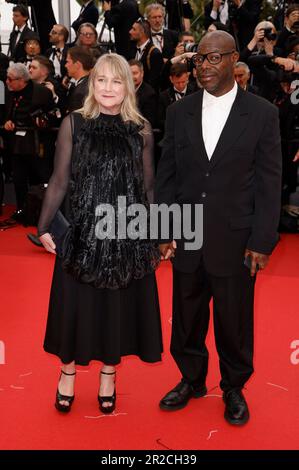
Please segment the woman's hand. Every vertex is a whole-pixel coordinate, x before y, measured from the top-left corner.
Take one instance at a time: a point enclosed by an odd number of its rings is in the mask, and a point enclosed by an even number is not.
[[[56,246],[50,234],[51,233],[46,233],[39,237],[41,242],[46,250],[51,253],[56,254],[56,250],[55,252]]]

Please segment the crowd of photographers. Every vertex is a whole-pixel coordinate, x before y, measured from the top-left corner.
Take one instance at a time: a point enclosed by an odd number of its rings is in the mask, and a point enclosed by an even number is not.
[[[163,136],[166,110],[171,103],[197,91],[201,86],[198,80],[192,58],[196,54],[197,44],[190,26],[193,14],[189,1],[166,0],[148,4],[142,17],[136,0],[123,0],[101,1],[106,26],[114,31],[114,44],[103,42],[96,29],[99,19],[99,11],[93,0],[84,0],[80,15],[71,25],[77,36],[74,42],[69,43],[70,33],[64,25],[56,23],[52,8],[51,1],[43,1],[43,23],[33,0],[27,2],[15,0],[8,0],[15,5],[13,11],[14,28],[11,34],[8,55],[0,53],[0,78],[6,85],[5,104],[0,106],[2,174],[0,193],[0,203],[3,196],[3,182],[12,178],[15,188],[17,207],[12,217],[0,223],[0,228],[8,228],[20,223],[31,223],[25,210],[30,185],[46,185],[52,171],[56,136],[62,118],[70,112],[81,107],[87,91],[89,74],[99,56],[111,50],[123,55],[130,64],[140,111],[150,122],[155,131],[156,144],[156,159],[158,163],[160,150],[159,143]],[[287,204],[290,193],[296,190],[299,134],[298,94],[296,90],[299,67],[299,3],[289,4],[284,12],[284,20],[280,30],[270,21],[259,21],[261,12],[262,0],[214,0],[205,5],[205,30],[223,29],[231,33],[235,39],[241,57],[235,68],[235,79],[243,89],[262,96],[277,105],[280,111],[283,160],[284,165],[282,195],[282,202]],[[28,5],[32,7],[31,11],[35,24],[35,29],[28,26]]]

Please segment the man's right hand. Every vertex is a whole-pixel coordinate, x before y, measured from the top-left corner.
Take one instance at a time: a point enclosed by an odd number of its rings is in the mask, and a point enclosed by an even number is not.
[[[175,250],[177,247],[177,245],[175,241],[172,241],[172,242],[159,245],[159,248],[161,256],[161,260],[166,260],[170,258],[175,256]]]
[[[10,120],[6,122],[5,121],[4,128],[7,131],[14,131],[15,127],[15,124]]]

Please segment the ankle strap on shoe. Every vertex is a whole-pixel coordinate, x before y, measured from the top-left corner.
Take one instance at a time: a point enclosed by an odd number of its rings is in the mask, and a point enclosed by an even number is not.
[[[61,373],[63,373],[63,374],[68,376],[72,376],[76,375],[76,371],[73,373],[67,373],[61,369]]]
[[[108,375],[112,375],[116,374],[116,371],[112,372],[110,372],[100,371],[101,374]]]

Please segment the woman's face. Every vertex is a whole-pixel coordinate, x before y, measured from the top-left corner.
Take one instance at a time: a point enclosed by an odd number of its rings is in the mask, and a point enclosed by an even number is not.
[[[81,45],[90,47],[96,43],[96,35],[93,30],[89,27],[82,27],[79,34],[80,40]]]
[[[125,97],[126,91],[126,87],[124,81],[112,74],[109,66],[106,64],[101,68],[99,69],[94,83],[94,93],[95,99],[99,105],[102,112],[106,114],[118,114],[120,111],[122,103]]]

